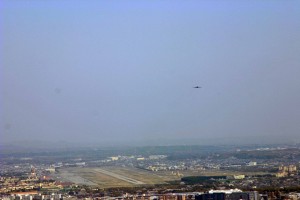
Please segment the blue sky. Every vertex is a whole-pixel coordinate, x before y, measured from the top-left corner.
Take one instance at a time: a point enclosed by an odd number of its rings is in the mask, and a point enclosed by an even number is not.
[[[300,142],[300,66],[300,14],[298,1],[122,1],[26,1],[12,0],[1,2],[1,55],[2,59],[1,70],[1,142],[42,141],[66,141],[85,144],[166,144],[195,143],[199,144],[214,143],[263,143]],[[193,89],[194,85],[201,85],[202,89]]]

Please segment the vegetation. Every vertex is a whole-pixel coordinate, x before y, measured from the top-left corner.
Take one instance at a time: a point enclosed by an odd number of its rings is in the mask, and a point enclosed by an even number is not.
[[[197,184],[206,182],[211,183],[215,181],[215,180],[226,179],[226,176],[192,176],[188,177],[184,177],[180,180],[186,183],[187,184]]]

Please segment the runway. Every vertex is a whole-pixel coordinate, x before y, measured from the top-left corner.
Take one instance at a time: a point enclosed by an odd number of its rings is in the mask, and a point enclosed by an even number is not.
[[[94,171],[99,172],[112,177],[125,181],[129,183],[136,184],[136,185],[145,184],[144,182],[133,179],[125,176],[121,175],[111,172],[101,169],[97,168],[98,169],[94,169]]]

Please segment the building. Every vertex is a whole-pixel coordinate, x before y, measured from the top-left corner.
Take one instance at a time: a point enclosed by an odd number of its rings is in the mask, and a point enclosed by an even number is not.
[[[293,176],[297,174],[297,167],[294,165],[287,165],[289,166],[280,165],[278,169],[279,171],[280,172],[276,173],[276,177],[280,177]]]
[[[114,156],[112,157],[108,157],[112,160],[110,161],[115,161],[119,160],[119,157],[118,156]]]
[[[202,194],[198,195],[195,196],[195,200],[249,200],[249,193],[243,192],[240,190],[236,189],[233,189],[229,190],[210,190],[209,193]]]
[[[233,175],[233,178],[239,180],[246,178],[245,177],[245,175]]]
[[[205,193],[207,194],[203,194],[197,195],[195,196],[195,200],[225,200],[225,193]]]
[[[256,166],[257,164],[257,162],[252,161],[248,163],[248,166]]]
[[[251,191],[246,193],[250,194],[249,195],[249,200],[261,200],[259,193],[256,191]]]

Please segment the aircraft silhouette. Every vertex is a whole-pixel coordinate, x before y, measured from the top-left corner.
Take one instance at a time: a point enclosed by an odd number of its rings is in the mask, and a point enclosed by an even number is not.
[[[196,87],[192,87],[195,88],[203,88],[199,86],[194,86]]]

